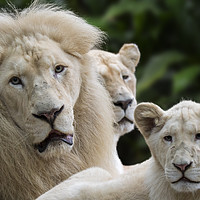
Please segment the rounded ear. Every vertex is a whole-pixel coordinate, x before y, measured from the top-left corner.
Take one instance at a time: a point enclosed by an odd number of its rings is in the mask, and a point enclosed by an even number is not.
[[[141,103],[137,105],[134,112],[134,117],[135,123],[138,128],[143,135],[147,138],[150,136],[152,129],[159,125],[160,118],[163,116],[164,112],[160,107],[152,103]]]
[[[137,65],[140,59],[140,52],[136,44],[131,43],[129,44],[124,44],[121,48],[119,52],[119,55],[124,65],[128,68],[133,72],[135,72],[135,68]]]

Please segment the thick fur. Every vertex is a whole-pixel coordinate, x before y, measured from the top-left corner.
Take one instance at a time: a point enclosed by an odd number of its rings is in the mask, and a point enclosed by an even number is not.
[[[14,14],[8,13],[0,13],[0,20],[0,132],[0,156],[1,160],[0,165],[0,199],[9,200],[16,199],[34,199],[78,171],[94,166],[98,166],[105,169],[114,176],[121,172],[117,165],[120,163],[117,153],[113,136],[113,114],[109,96],[104,87],[99,83],[95,69],[92,64],[87,52],[101,41],[103,35],[99,30],[88,24],[83,20],[72,13],[68,11],[64,11],[53,6],[37,5],[34,4],[29,8],[18,13],[15,9]],[[39,152],[36,146],[48,137],[52,130],[57,131],[65,135],[73,135],[74,141],[73,146],[61,141],[55,141],[50,143],[44,152]],[[57,115],[55,120],[52,125],[46,120],[42,120],[46,114],[53,112],[57,110]],[[60,68],[59,66],[64,66],[63,71],[57,72]]]
[[[140,58],[140,52],[136,44],[129,43],[131,44],[124,44],[121,48],[117,54],[111,53],[106,51],[98,50],[92,50],[88,53],[94,58],[94,61],[97,71],[100,75],[101,80],[108,91],[112,99],[114,105],[115,121],[116,121],[115,125],[116,141],[121,136],[133,130],[134,129],[133,116],[133,111],[137,103],[136,100],[136,83],[135,70]]]
[[[123,200],[128,200],[132,199],[137,200],[170,200],[200,200],[200,161],[199,157],[200,145],[199,125],[200,115],[200,104],[190,101],[184,101],[165,111],[156,105],[151,103],[141,103],[136,107],[134,116],[136,124],[142,133],[152,153],[152,157],[148,160],[140,164],[136,165],[129,171],[125,174],[115,179],[109,176],[108,172],[99,168],[92,168],[79,173],[73,176],[68,180],[59,185],[51,191],[57,198],[49,199],[68,200],[82,200],[80,199],[91,200],[97,199],[100,200],[114,200],[118,199]],[[100,175],[102,179],[95,177],[95,174]],[[43,199],[48,199],[44,194]],[[61,191],[57,190],[62,187]]]

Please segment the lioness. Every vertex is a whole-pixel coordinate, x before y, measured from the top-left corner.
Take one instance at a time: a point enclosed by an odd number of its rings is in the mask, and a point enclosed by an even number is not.
[[[101,75],[102,79],[101,80],[108,91],[112,99],[114,105],[115,121],[116,121],[115,126],[116,140],[118,140],[120,136],[133,130],[134,129],[133,116],[133,111],[137,103],[136,100],[136,84],[135,69],[138,64],[140,57],[140,52],[136,44],[129,43],[131,44],[124,44],[121,48],[117,54],[111,53],[106,51],[98,50],[92,50],[88,53],[94,58],[95,65],[97,69],[97,72]]]
[[[15,10],[11,13],[4,12],[0,14],[0,144],[0,181],[0,199],[8,200],[14,200],[34,199],[73,174],[88,167],[97,166],[104,168],[114,175],[119,175],[121,164],[116,151],[113,127],[114,119],[109,94],[99,82],[91,58],[87,53],[102,40],[102,33],[96,28],[88,24],[82,19],[76,16],[71,12],[60,9],[51,5],[34,5],[20,12]]]
[[[55,188],[53,188],[51,192],[59,199],[82,200],[80,199],[91,200],[97,199],[100,200],[114,200],[118,199],[123,200],[131,200],[129,199],[139,200],[200,200],[200,194],[200,127],[199,123],[200,119],[200,104],[190,101],[183,101],[166,111],[165,111],[153,103],[141,103],[136,107],[134,115],[136,124],[143,135],[151,151],[152,156],[149,160],[137,165],[125,174],[115,179],[113,179],[107,171],[97,168],[92,168],[84,171],[73,176],[67,181],[62,183]],[[100,176],[102,180],[99,180],[95,174]]]

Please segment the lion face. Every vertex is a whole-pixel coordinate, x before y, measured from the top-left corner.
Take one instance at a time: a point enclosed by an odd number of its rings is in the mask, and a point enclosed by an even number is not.
[[[70,150],[73,144],[74,125],[73,127],[74,117],[73,108],[79,93],[80,85],[81,83],[79,75],[80,63],[78,58],[64,52],[57,43],[40,34],[39,36],[27,36],[20,39],[16,39],[8,49],[4,56],[5,58],[0,67],[0,89],[1,95],[0,97],[11,117],[14,124],[23,131],[25,135],[23,136],[32,147],[41,155],[50,155],[52,151],[57,151],[63,149]]]
[[[110,95],[112,99],[114,107],[115,119],[116,122],[115,127],[118,134],[122,135],[129,132],[134,129],[133,116],[133,111],[137,103],[136,100],[136,80],[134,72],[135,72],[135,68],[139,62],[140,54],[139,50],[135,44],[125,44],[120,50],[118,54],[114,54],[105,51],[93,50],[89,52],[96,58],[97,62],[97,70],[103,79],[102,81]]]
[[[184,101],[169,109],[168,111],[164,111],[160,108],[153,104],[147,104],[143,103],[138,106],[135,111],[136,122],[139,128],[143,134],[156,161],[162,166],[166,179],[170,185],[173,189],[179,192],[192,192],[200,189],[200,127],[199,123],[200,117],[199,113],[200,111],[200,104],[195,103],[190,101]]]

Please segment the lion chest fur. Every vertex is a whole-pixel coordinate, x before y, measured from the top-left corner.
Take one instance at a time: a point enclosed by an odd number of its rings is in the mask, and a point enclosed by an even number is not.
[[[34,6],[13,16],[5,13],[1,15],[0,26],[0,59],[1,63],[0,68],[0,140],[1,144],[0,149],[0,155],[1,159],[0,166],[0,199],[34,199],[73,174],[86,168],[94,166],[99,166],[104,168],[114,175],[119,173],[117,166],[120,161],[117,155],[113,138],[113,113],[108,94],[101,84],[98,81],[93,67],[87,52],[101,40],[101,32],[70,12],[44,5]],[[44,152],[40,153],[37,149],[36,146],[46,139],[52,131],[60,136],[69,134],[73,135],[74,141],[73,147],[61,141],[54,141],[49,144]],[[43,117],[56,109],[56,118],[49,120]]]

